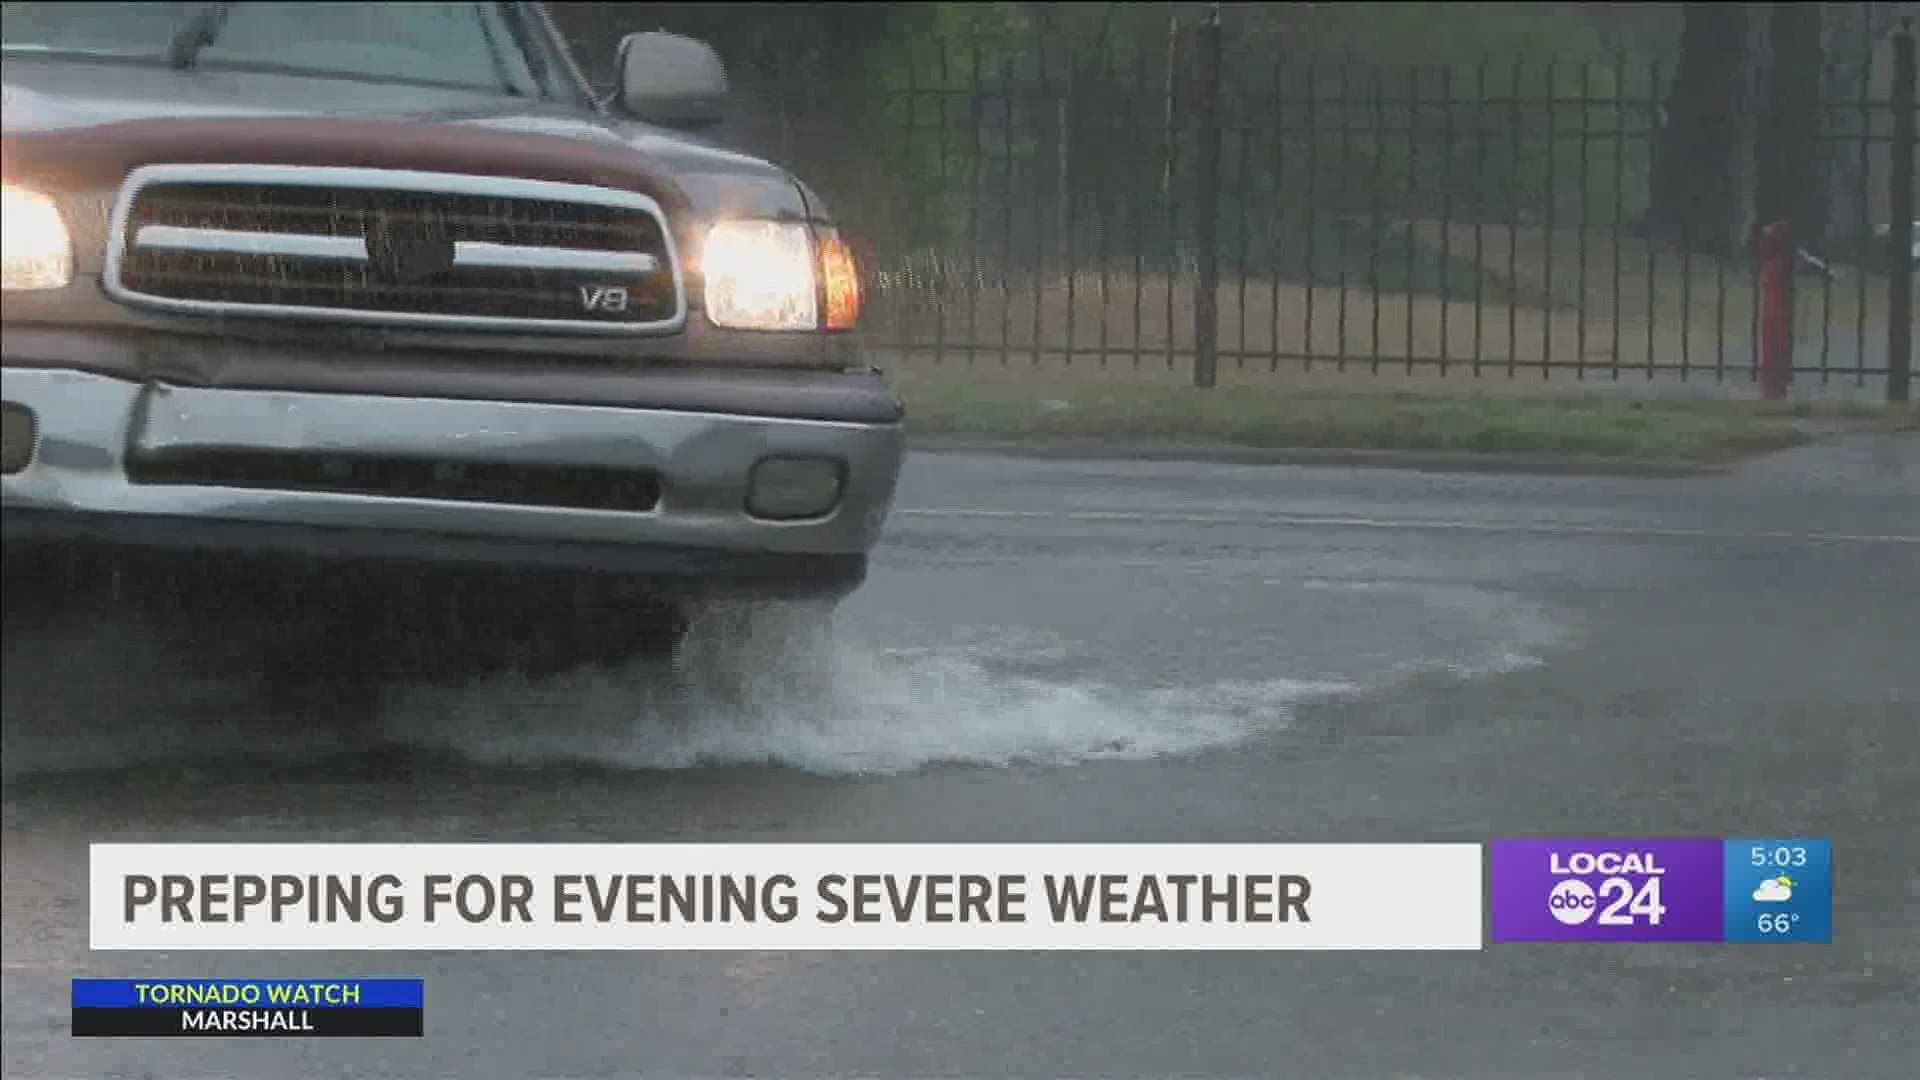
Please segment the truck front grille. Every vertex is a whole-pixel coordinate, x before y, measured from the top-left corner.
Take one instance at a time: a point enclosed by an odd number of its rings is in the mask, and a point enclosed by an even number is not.
[[[604,333],[672,331],[684,324],[684,291],[674,245],[658,204],[644,195],[578,185],[501,178],[365,169],[227,165],[146,167],[131,174],[116,205],[105,280],[110,295],[131,305],[211,316],[299,318],[456,328]]]
[[[213,449],[136,456],[127,462],[128,480],[141,485],[186,485],[375,496],[458,502],[634,512],[653,511],[661,495],[661,480],[654,471],[580,466],[550,466],[373,455],[267,450]]]

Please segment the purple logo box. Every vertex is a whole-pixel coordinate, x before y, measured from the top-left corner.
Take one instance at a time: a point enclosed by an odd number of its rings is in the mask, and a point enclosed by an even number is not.
[[[1722,942],[1724,846],[1719,839],[1592,838],[1496,840],[1491,843],[1491,934],[1493,942],[1594,941]]]

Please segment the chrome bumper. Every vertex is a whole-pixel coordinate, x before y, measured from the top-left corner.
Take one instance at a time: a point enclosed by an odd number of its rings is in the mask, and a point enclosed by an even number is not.
[[[500,561],[691,578],[707,574],[778,578],[788,565],[801,577],[816,577],[820,565],[860,567],[878,538],[890,505],[905,448],[900,425],[795,420],[674,410],[189,387],[131,381],[67,369],[7,367],[0,376],[0,396],[31,408],[39,422],[35,458],[25,470],[0,478],[7,541],[77,534],[153,546],[457,561]],[[658,476],[660,493],[650,511],[605,510],[342,493],[135,482],[128,462],[183,452],[224,450],[454,459],[507,465],[644,470]],[[768,455],[826,457],[845,462],[844,487],[838,504],[822,517],[793,521],[758,520],[745,509],[750,467]]]

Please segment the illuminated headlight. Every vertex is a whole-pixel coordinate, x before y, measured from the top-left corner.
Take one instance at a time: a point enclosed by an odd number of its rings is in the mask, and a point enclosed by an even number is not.
[[[7,290],[53,289],[66,286],[72,277],[72,255],[68,232],[53,200],[40,193],[9,184],[4,187],[3,202],[0,206],[0,286]]]
[[[820,458],[786,457],[767,457],[756,463],[749,475],[747,509],[753,516],[766,519],[796,519],[822,516],[832,509],[840,498],[844,472],[839,461]]]
[[[819,327],[818,290],[810,230],[806,224],[763,221],[728,221],[714,225],[707,234],[700,260],[708,318],[718,326],[734,329],[785,331],[815,330]]]

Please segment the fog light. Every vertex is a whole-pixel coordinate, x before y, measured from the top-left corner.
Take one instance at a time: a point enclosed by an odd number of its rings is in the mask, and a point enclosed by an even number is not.
[[[844,469],[839,461],[824,458],[770,457],[757,462],[749,473],[747,511],[755,517],[774,519],[789,519],[821,516],[829,512],[840,498]]]
[[[24,404],[8,401],[0,403],[0,473],[11,474],[24,470],[33,460],[37,441],[37,418],[35,413]]]

